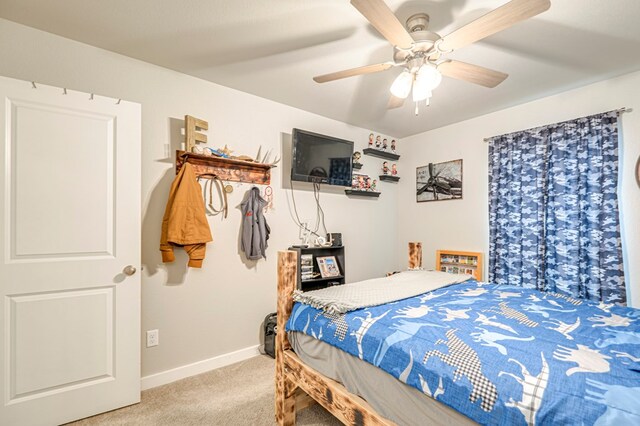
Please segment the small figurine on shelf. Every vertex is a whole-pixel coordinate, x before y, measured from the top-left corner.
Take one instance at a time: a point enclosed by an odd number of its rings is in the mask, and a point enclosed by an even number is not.
[[[375,146],[376,148],[380,148],[381,144],[381,136],[378,135],[376,138]]]
[[[369,148],[371,148],[373,147],[374,139],[374,134],[372,133],[371,132],[369,136],[369,140],[368,144]]]
[[[374,179],[371,186],[371,190],[375,192],[376,190],[377,182],[378,181]]]
[[[386,160],[384,163],[383,161],[383,166],[382,168],[383,174],[387,175],[389,172],[388,162]]]
[[[361,190],[365,190],[365,183],[364,176],[360,175],[358,178],[358,189]]]
[[[384,138],[382,144],[382,149],[385,150],[386,150],[388,146],[387,139],[388,138]]]
[[[369,176],[367,179],[366,186],[366,190],[371,191],[372,189],[371,190],[372,184],[372,180]]]
[[[391,174],[394,176],[396,176],[398,172],[397,171],[396,164],[394,164],[396,163],[392,164]]]
[[[361,154],[359,151],[355,151],[352,158],[352,162],[355,164],[359,164],[360,162]]]
[[[396,149],[396,140],[394,139],[392,139],[391,144],[391,149],[394,153]]]

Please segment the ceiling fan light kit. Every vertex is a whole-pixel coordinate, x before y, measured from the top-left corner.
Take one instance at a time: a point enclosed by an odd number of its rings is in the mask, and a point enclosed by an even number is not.
[[[429,16],[425,13],[418,13],[409,17],[404,27],[383,0],[351,0],[351,4],[369,21],[374,28],[394,46],[393,61],[346,70],[314,77],[315,82],[322,83],[349,77],[383,71],[399,65],[404,68],[391,85],[390,90],[392,96],[388,104],[388,108],[400,107],[411,91],[413,100],[416,104],[415,113],[418,114],[418,102],[423,101],[428,105],[433,91],[440,83],[443,76],[473,83],[489,88],[495,87],[507,78],[507,74],[479,66],[445,58],[446,54],[494,34],[550,9],[550,0],[512,0],[443,37],[428,30]]]

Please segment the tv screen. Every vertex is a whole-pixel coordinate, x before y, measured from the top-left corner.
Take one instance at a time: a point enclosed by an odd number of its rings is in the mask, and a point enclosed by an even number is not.
[[[351,186],[352,180],[352,161],[354,142],[297,129],[293,129],[292,154],[292,169],[291,176],[292,180],[342,186]]]

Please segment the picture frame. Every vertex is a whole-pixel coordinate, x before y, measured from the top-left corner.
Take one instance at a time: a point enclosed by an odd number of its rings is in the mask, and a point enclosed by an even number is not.
[[[322,277],[323,278],[340,277],[341,275],[340,268],[336,259],[335,256],[326,256],[322,257],[318,257],[316,258],[318,265],[319,270]]]
[[[463,159],[449,161],[438,163],[429,163],[427,166],[416,167],[416,202],[422,202],[461,199],[463,194],[462,188],[463,178]]]

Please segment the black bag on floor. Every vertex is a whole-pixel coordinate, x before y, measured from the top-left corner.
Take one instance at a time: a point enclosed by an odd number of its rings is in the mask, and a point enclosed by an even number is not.
[[[265,317],[264,324],[264,349],[265,353],[275,359],[275,340],[277,329],[277,313],[271,313]]]

